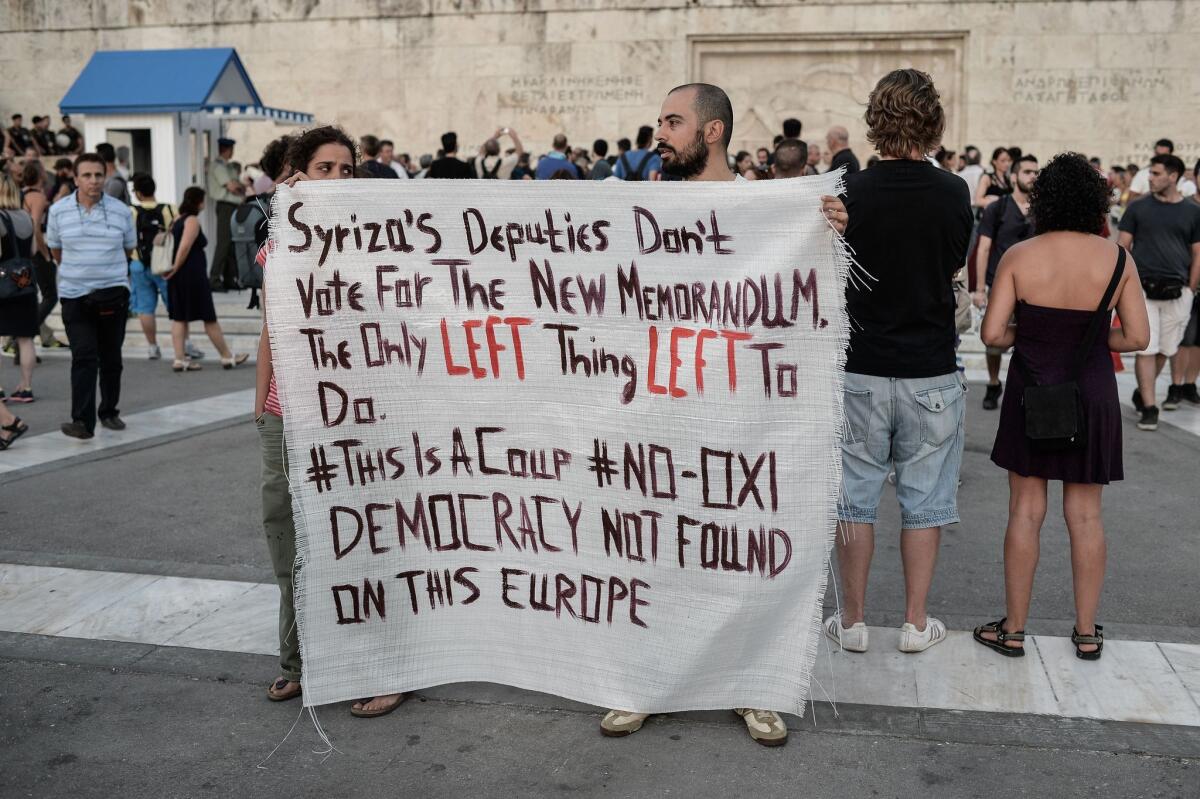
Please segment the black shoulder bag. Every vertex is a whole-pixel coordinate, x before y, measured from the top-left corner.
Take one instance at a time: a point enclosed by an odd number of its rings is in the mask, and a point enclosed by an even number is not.
[[[1045,452],[1079,450],[1085,446],[1087,438],[1087,421],[1081,393],[1077,382],[1084,363],[1101,329],[1110,318],[1108,308],[1123,273],[1126,256],[1125,248],[1120,248],[1114,272],[1106,291],[1074,356],[1067,382],[1043,386],[1033,377],[1019,352],[1015,355],[1018,366],[1026,382],[1022,400],[1025,418],[1025,433],[1032,450]]]

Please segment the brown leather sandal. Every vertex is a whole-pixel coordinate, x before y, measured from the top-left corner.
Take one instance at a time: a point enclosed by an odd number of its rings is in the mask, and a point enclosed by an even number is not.
[[[393,701],[384,707],[374,710],[368,710],[364,707],[376,697],[367,697],[359,700],[355,703],[364,706],[360,708],[356,708],[352,705],[350,711],[353,716],[360,718],[373,718],[383,716],[392,712],[408,698],[408,694],[402,693],[397,695]]]
[[[302,695],[302,686],[300,682],[296,681],[291,681],[283,677],[279,677],[268,687],[267,692],[268,698],[273,701],[280,702],[289,700]]]

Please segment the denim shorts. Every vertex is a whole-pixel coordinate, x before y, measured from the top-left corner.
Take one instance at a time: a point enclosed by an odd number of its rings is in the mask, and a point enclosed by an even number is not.
[[[842,446],[843,484],[838,510],[841,521],[875,524],[879,501],[890,471],[894,468],[903,529],[931,528],[958,522],[957,489],[963,451],[966,383],[958,372],[935,377],[902,379],[846,373],[844,391],[845,424]]]
[[[141,315],[154,315],[157,307],[157,301],[160,296],[166,309],[168,307],[167,282],[164,277],[152,274],[149,268],[137,260],[132,260],[130,267],[130,283],[131,289],[130,308],[132,312]]]

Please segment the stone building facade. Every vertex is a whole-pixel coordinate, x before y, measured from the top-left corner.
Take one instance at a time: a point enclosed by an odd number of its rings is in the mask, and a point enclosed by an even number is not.
[[[185,0],[0,0],[0,113],[50,114],[94,50],[235,46],[265,102],[340,123],[355,135],[370,132],[396,140],[400,152],[434,152],[442,131],[457,129],[465,154],[499,126],[515,127],[533,152],[545,151],[553,134],[564,130],[577,144],[632,135],[639,125],[654,122],[662,96],[674,85],[697,79],[727,88],[735,107],[734,148],[768,145],[785,117],[800,117],[806,138],[821,138],[830,124],[846,125],[860,158],[868,155],[861,109],[877,77],[897,66],[917,66],[933,74],[948,111],[947,147],[1017,145],[1042,156],[1072,148],[1111,162],[1146,161],[1155,138],[1171,137],[1185,159],[1200,156],[1200,0],[873,0]],[[232,123],[230,133],[246,145],[238,156],[248,161],[275,131],[270,123]]]

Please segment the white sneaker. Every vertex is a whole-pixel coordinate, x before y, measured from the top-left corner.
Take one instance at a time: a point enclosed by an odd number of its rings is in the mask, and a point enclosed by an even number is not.
[[[193,360],[199,360],[204,358],[204,352],[195,347],[195,346],[189,338],[185,342],[185,354]]]
[[[736,708],[732,711],[743,718],[752,739],[762,745],[770,747],[781,746],[787,743],[788,733],[786,725],[778,714],[772,711],[746,708]]]
[[[946,628],[943,622],[931,616],[927,616],[925,630],[918,630],[913,624],[905,622],[902,626],[899,650],[908,653],[916,653],[921,652],[944,640],[946,636]]]
[[[623,737],[639,731],[650,714],[618,710],[610,710],[602,720],[601,725],[602,734],[608,737]]]
[[[868,647],[868,630],[864,622],[859,622],[848,628],[843,627],[840,612],[824,620],[824,628],[827,636],[832,640],[838,643],[843,650],[855,652],[865,652]]]
[[[151,345],[149,349],[148,360],[159,360],[161,357],[161,351],[159,345]]]

